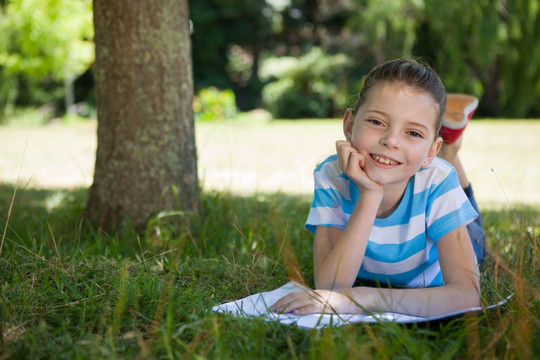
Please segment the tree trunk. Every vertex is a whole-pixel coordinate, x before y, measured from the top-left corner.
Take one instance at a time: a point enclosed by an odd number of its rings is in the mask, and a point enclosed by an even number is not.
[[[499,76],[499,66],[496,60],[491,66],[488,72],[487,76],[481,77],[484,89],[484,93],[481,100],[480,104],[480,108],[483,114],[493,117],[498,117],[500,114],[499,99],[500,95]]]
[[[93,0],[94,15],[96,58],[94,72],[98,113],[98,143],[94,179],[87,206],[87,216],[92,224],[105,230],[112,230],[123,220],[128,219],[137,227],[145,226],[150,217],[162,211],[177,209],[197,212],[199,200],[192,103],[193,89],[189,19],[187,0]]]
[[[76,115],[77,111],[76,113],[74,106],[75,102],[75,93],[74,88],[75,78],[72,74],[68,72],[64,81],[65,95],[65,102],[66,112],[70,115]]]

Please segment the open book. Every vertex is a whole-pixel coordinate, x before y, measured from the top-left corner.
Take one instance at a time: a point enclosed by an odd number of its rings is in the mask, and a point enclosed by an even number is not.
[[[387,312],[383,313],[369,314],[315,314],[299,316],[299,315],[276,313],[270,311],[269,307],[282,297],[288,294],[299,291],[309,291],[310,289],[304,286],[294,282],[290,282],[285,285],[277,289],[272,291],[255,294],[242,299],[215,306],[211,309],[216,312],[225,313],[241,317],[260,317],[267,321],[277,321],[284,324],[290,324],[295,325],[301,328],[320,328],[330,326],[340,326],[357,323],[374,323],[387,321],[401,323],[410,323],[434,321],[450,318],[462,315],[466,313],[491,309],[505,304],[512,296],[509,297],[496,304],[486,307],[476,307],[467,309],[452,313],[427,318]]]

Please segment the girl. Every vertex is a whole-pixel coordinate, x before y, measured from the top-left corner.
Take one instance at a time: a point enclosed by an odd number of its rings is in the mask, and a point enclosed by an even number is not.
[[[292,312],[299,315],[314,313],[354,313],[366,310],[380,312],[388,311],[426,317],[438,315],[480,305],[479,277],[476,259],[468,229],[478,215],[461,186],[466,186],[471,197],[472,192],[466,178],[460,179],[451,163],[436,157],[444,141],[439,135],[446,108],[446,91],[434,70],[413,60],[399,59],[375,67],[367,76],[355,107],[346,111],[343,121],[345,140],[336,142],[337,154],[327,159],[315,169],[315,196],[306,224],[307,229],[314,232],[314,270],[316,291],[291,293],[278,301],[269,309],[276,312]],[[460,140],[446,145],[442,154],[463,172],[457,156]],[[357,279],[370,281],[387,287],[353,286]],[[484,241],[481,226],[477,239]],[[478,254],[483,255],[483,246],[479,246]]]

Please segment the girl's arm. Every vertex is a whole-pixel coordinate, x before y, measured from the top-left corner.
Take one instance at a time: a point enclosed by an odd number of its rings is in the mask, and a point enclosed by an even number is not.
[[[336,148],[339,167],[357,186],[359,190],[359,197],[344,230],[329,227],[317,226],[314,243],[314,268],[316,289],[330,289],[349,288],[353,285],[361,265],[368,241],[383,195],[383,187],[369,178],[363,169],[365,158],[354,148],[350,142],[342,141],[336,141]]]
[[[439,287],[411,289],[387,289],[360,287],[335,290],[335,291],[321,290],[294,293],[281,299],[270,308],[274,311],[293,312],[300,315],[305,314],[326,312],[349,313],[358,313],[365,310],[380,312],[387,311],[423,317],[435,316],[461,310],[480,305],[480,291],[477,267],[471,242],[465,226],[461,226],[442,237],[437,243],[437,248],[441,269],[445,284]]]
[[[395,289],[357,288],[344,290],[343,294],[353,299],[361,305],[363,301],[369,310],[376,311],[388,311],[424,317],[434,316],[461,310],[480,305],[480,289],[477,266],[473,249],[466,227],[463,225],[444,236],[437,243],[437,249],[439,256],[439,260],[444,281],[444,285],[439,287],[412,289]]]
[[[314,271],[315,285],[317,289],[330,289],[351,288],[356,278],[363,260],[369,237],[375,218],[380,201],[377,196],[372,197],[366,196],[358,201],[344,230],[331,227],[317,226],[314,241]]]

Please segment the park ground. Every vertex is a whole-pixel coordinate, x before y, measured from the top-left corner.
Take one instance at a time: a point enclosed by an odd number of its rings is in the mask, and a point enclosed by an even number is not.
[[[482,304],[489,305],[513,293],[513,300],[497,310],[439,323],[408,326],[388,323],[313,330],[304,330],[258,319],[246,320],[209,312],[210,307],[258,292],[272,290],[293,278],[313,286],[312,246],[313,236],[302,228],[311,202],[313,167],[333,151],[334,140],[341,138],[340,120],[304,120],[300,121],[197,123],[196,129],[202,196],[202,213],[198,216],[181,214],[182,226],[161,214],[152,219],[142,232],[124,226],[116,234],[106,234],[86,226],[82,220],[93,168],[96,145],[96,121],[89,121],[67,125],[56,123],[43,126],[0,126],[0,300],[0,358],[123,359],[179,358],[194,359],[322,359],[441,359],[470,358],[533,359],[540,354],[540,226],[539,149],[540,121],[474,120],[467,129],[462,152],[464,164],[475,187],[486,233],[489,255],[481,267]]]
[[[246,195],[260,193],[310,194],[312,190],[312,172],[316,164],[334,151],[334,141],[343,137],[340,120],[305,120],[250,123],[240,122],[196,123],[199,176],[204,190],[229,191],[233,193]],[[487,206],[514,204],[540,205],[540,141],[540,121],[477,120],[472,122],[466,130],[462,152],[462,160],[475,189],[478,202]],[[96,121],[90,121],[71,125],[53,124],[45,126],[24,127],[6,126],[0,127],[0,183],[26,184],[30,187],[46,189],[88,187],[92,182],[96,145]]]

